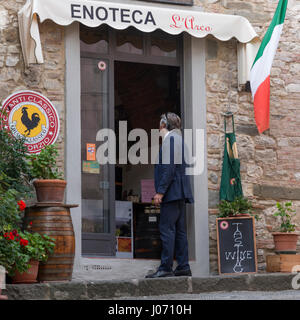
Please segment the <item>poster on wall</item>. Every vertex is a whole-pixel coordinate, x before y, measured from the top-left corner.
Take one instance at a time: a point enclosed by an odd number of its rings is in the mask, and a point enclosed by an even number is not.
[[[155,191],[154,180],[152,179],[145,179],[141,180],[141,201],[144,203],[151,203],[154,196],[156,192]]]
[[[54,144],[58,136],[60,127],[59,116],[54,106],[49,99],[39,93],[32,91],[27,90],[23,91],[20,91],[13,94],[6,98],[3,102],[1,116],[1,129],[7,129],[17,138],[25,137],[25,144],[29,153],[39,153],[45,146]]]

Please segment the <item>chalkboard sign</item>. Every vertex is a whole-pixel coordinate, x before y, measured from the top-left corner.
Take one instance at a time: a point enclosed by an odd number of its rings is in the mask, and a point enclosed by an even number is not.
[[[256,247],[254,218],[250,216],[248,217],[216,218],[217,234],[218,258],[219,274],[225,274],[253,273],[257,272],[257,264]]]

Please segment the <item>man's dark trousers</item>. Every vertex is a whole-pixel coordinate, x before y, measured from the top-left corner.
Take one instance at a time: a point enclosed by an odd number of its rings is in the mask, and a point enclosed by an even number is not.
[[[162,247],[161,264],[158,270],[168,272],[172,271],[174,252],[178,265],[175,271],[190,270],[188,259],[188,245],[185,227],[185,203],[194,203],[189,177],[186,173],[187,165],[185,161],[185,146],[181,135],[175,132],[170,132],[168,136],[164,140],[160,149],[158,163],[155,164],[154,176],[155,180],[155,187],[156,193],[164,195],[160,205],[161,209],[160,218],[160,232],[162,243]],[[168,159],[168,151],[169,153],[169,161],[164,162],[164,159]]]
[[[172,271],[173,263],[174,251],[178,265],[176,269],[179,270],[189,270],[190,268],[188,261],[188,245],[186,232],[185,227],[185,200],[177,200],[169,202],[161,202],[160,223],[159,227],[160,229],[160,235],[162,243],[161,264],[159,270],[167,271],[168,272]]]

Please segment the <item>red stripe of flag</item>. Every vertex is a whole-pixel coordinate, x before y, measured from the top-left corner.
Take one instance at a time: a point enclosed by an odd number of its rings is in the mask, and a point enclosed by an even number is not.
[[[270,102],[270,74],[261,84],[257,90],[254,97],[254,111],[256,124],[258,129],[259,133],[261,133],[268,129],[269,129],[269,124]]]

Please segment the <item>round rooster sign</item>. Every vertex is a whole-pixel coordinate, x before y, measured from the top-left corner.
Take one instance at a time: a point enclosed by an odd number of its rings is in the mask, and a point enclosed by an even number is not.
[[[56,110],[50,101],[45,97],[37,92],[29,91],[21,91],[8,96],[3,103],[1,116],[2,118],[2,127],[9,130],[16,138],[25,137],[25,142],[29,153],[39,153],[43,147],[54,143],[58,137],[59,129],[59,118]]]

